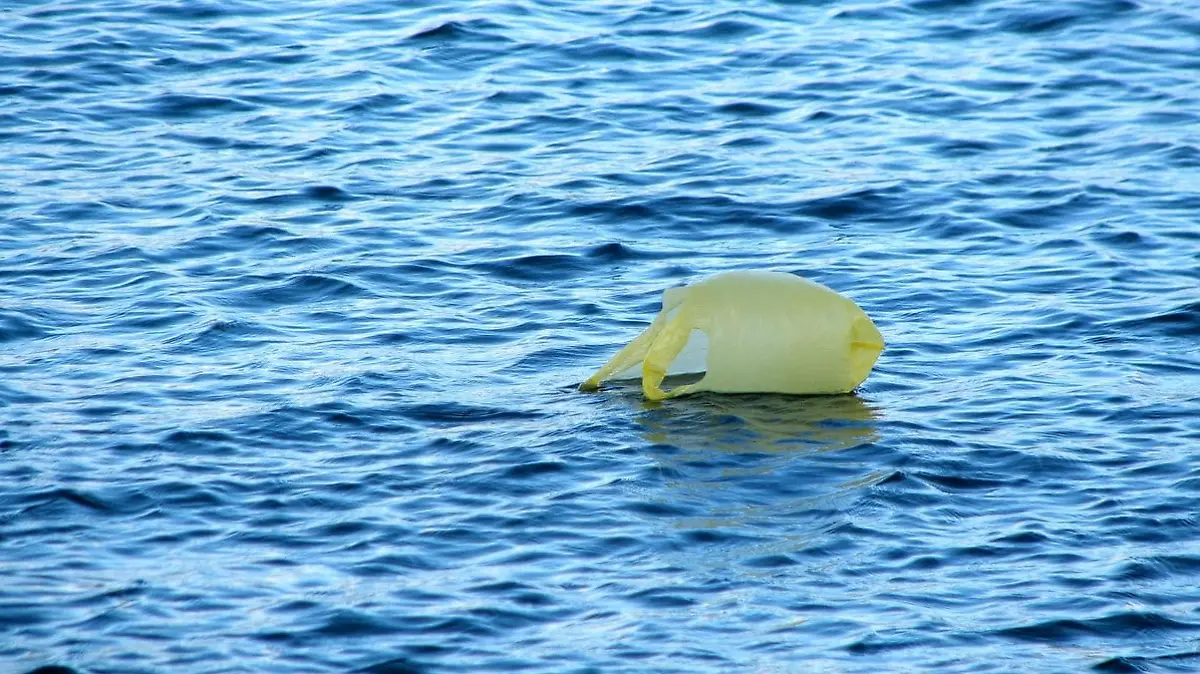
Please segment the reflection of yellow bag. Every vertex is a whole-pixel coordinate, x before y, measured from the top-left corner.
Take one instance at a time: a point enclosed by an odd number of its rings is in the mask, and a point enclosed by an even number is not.
[[[668,289],[664,294],[663,307],[650,326],[580,386],[592,390],[611,377],[628,378],[640,363],[644,397],[657,400],[703,391],[731,393],[766,392],[797,394],[826,394],[850,392],[867,377],[885,343],[870,318],[852,301],[822,285],[791,274],[775,272],[730,272],[684,287]],[[659,387],[684,347],[703,346],[707,342],[703,379],[665,392]]]

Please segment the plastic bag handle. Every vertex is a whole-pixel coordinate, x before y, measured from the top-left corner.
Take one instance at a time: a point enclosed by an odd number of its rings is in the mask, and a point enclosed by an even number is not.
[[[650,400],[661,400],[685,394],[691,391],[700,382],[679,386],[669,391],[663,391],[660,386],[671,364],[689,341],[693,326],[692,316],[686,311],[679,311],[673,319],[668,322],[654,340],[644,358],[642,368],[642,387],[644,396]]]
[[[625,347],[616,354],[599,370],[581,384],[578,389],[585,391],[596,390],[603,381],[642,362],[648,350],[674,310],[682,304],[687,295],[688,287],[683,286],[667,289],[663,295],[662,308],[647,328]]]
[[[642,361],[655,338],[662,329],[666,321],[666,312],[661,312],[645,330],[615,355],[599,370],[580,385],[580,390],[596,390],[602,382],[610,377],[631,367]]]

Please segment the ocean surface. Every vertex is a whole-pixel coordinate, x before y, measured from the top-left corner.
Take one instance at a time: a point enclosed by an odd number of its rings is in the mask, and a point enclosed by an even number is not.
[[[0,673],[663,673],[1200,672],[1200,5],[1187,0],[891,0],[314,1],[310,0],[7,0],[0,9]],[[575,387],[652,319],[665,289],[735,268],[797,272],[855,299],[888,340],[875,372],[855,394],[825,397],[699,395],[651,405],[629,384],[581,394]]]

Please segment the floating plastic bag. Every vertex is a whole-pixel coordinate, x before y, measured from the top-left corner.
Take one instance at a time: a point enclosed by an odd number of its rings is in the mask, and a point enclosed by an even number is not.
[[[579,387],[584,390],[594,389],[609,378],[636,378],[639,365],[644,397],[658,400],[704,391],[728,393],[768,392],[794,394],[829,394],[850,392],[867,377],[885,343],[870,318],[851,300],[822,285],[791,274],[759,271],[724,273],[688,286],[669,289],[664,293],[663,307],[650,326]],[[702,379],[664,392],[660,387],[665,376],[682,370],[671,366],[683,350],[706,346]]]

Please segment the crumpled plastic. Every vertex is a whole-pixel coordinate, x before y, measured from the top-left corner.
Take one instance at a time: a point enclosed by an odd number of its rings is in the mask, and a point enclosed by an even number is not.
[[[851,392],[866,379],[885,344],[876,326],[857,304],[825,286],[792,274],[766,271],[739,271],[720,274],[690,285],[665,290],[662,309],[652,324],[581,385],[581,390],[595,390],[605,380],[636,378],[640,372],[643,395],[653,401],[705,391],[723,393],[833,394]],[[680,370],[671,366],[684,351],[702,351],[701,379],[665,391],[661,387],[665,377]]]

